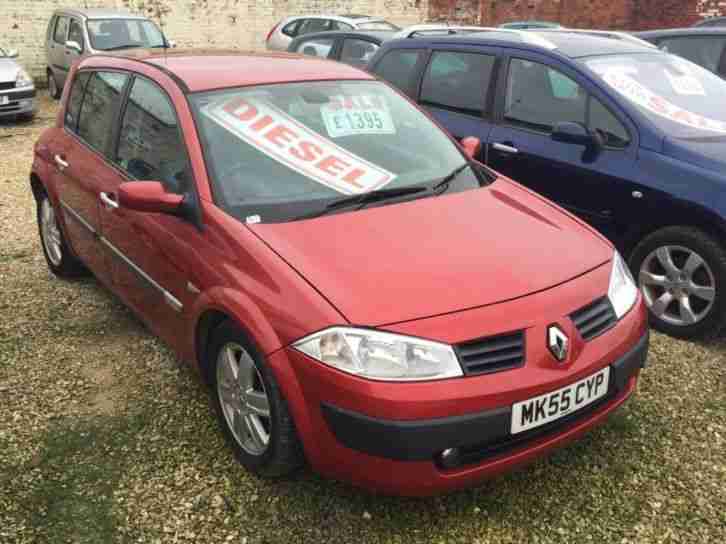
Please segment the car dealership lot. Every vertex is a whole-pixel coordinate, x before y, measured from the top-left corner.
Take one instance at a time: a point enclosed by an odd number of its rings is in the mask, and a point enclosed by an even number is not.
[[[0,542],[131,541],[248,542],[550,542],[718,542],[726,538],[726,342],[719,340],[704,344],[684,343],[655,333],[639,392],[610,422],[578,443],[526,469],[465,492],[424,500],[376,497],[358,489],[319,478],[307,470],[289,481],[271,483],[256,479],[235,462],[210,415],[206,392],[189,367],[179,367],[170,353],[114,298],[91,279],[70,283],[52,280],[44,264],[36,230],[34,204],[28,185],[32,145],[53,116],[56,107],[43,97],[36,122],[24,125],[0,124],[0,282],[0,312],[0,396],[4,414],[0,423]]]

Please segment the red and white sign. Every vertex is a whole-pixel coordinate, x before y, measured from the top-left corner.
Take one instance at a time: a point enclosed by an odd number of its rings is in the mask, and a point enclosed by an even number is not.
[[[262,99],[237,97],[209,104],[203,108],[203,114],[268,156],[297,172],[317,182],[343,194],[358,194],[381,188],[395,179],[396,175],[357,156],[328,140]]]
[[[601,74],[603,80],[631,101],[653,113],[677,123],[694,128],[722,133],[726,133],[726,123],[716,120],[707,118],[684,109],[676,105],[642,85],[635,79],[625,72],[618,70],[608,70]]]

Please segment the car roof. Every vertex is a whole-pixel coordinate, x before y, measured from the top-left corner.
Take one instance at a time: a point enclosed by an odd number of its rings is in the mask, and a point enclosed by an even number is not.
[[[345,15],[341,15],[321,13],[315,13],[309,14],[291,16],[286,19],[288,22],[300,19],[314,18],[323,19],[330,19],[349,22],[353,24],[358,24],[363,22],[384,21],[386,20],[381,17],[375,17],[364,15],[351,14]]]
[[[592,56],[650,52],[657,51],[651,44],[640,44],[635,40],[616,39],[608,35],[596,35],[590,34],[586,31],[581,31],[565,29],[561,30],[531,30],[523,31],[503,29],[495,29],[486,31],[439,38],[417,38],[416,42],[426,42],[440,44],[446,43],[476,45],[513,45],[520,47],[524,45],[541,49],[556,51],[570,58],[578,58]]]
[[[62,8],[56,10],[55,14],[71,15],[87,19],[110,19],[114,18],[127,19],[147,19],[147,17],[122,10],[105,8]]]
[[[635,33],[634,35],[643,39],[652,39],[664,37],[698,36],[715,35],[719,35],[726,36],[726,27],[715,27],[696,27],[669,29],[649,31]]]
[[[284,52],[243,52],[236,50],[176,50],[170,51],[137,49],[108,54],[98,54],[89,56],[80,65],[97,65],[110,58],[136,61],[156,66],[182,84],[184,92],[194,92],[233,87],[312,81],[337,80],[370,80],[375,79],[370,74],[345,64],[314,57],[305,57]]]
[[[294,42],[297,43],[310,40],[310,39],[329,38],[333,39],[341,37],[366,39],[367,38],[372,38],[380,43],[393,39],[397,31],[391,30],[378,30],[374,31],[358,30],[352,30],[348,31],[325,31],[306,34],[296,37],[291,44]]]

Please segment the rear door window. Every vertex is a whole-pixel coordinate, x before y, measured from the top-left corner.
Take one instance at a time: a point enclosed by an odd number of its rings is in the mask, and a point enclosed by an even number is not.
[[[309,33],[318,32],[329,30],[330,21],[327,19],[312,18],[306,20],[300,27],[298,31],[298,35],[304,35]]]
[[[439,51],[433,53],[432,57],[423,79],[421,93],[421,102],[426,105],[472,115],[481,116],[484,110],[493,71],[495,56],[474,53]]]
[[[554,69],[545,65],[527,60],[514,58],[510,63],[506,92],[504,118],[510,123],[535,130],[549,133],[558,122],[573,122],[585,125],[588,96],[584,89],[569,77]]]
[[[109,157],[109,150],[124,87],[128,79],[126,75],[113,72],[96,72],[89,78],[80,111],[80,118],[78,124],[78,135],[90,146],[99,152]]]
[[[416,91],[416,83],[414,80],[414,74],[415,68],[424,51],[419,49],[397,49],[389,52],[378,62],[374,70],[376,74],[402,91],[411,97],[415,99]]]
[[[331,30],[342,31],[348,31],[353,30],[353,26],[349,24],[345,23],[341,21],[331,20],[331,24],[330,28]]]
[[[59,16],[57,19],[53,36],[54,42],[61,44],[65,44],[67,39],[68,31],[69,21],[68,17],[64,16]]]
[[[65,127],[73,132],[77,132],[78,121],[86,84],[89,78],[90,72],[80,72],[75,78],[72,87],[64,120]]]
[[[365,66],[373,56],[379,47],[376,43],[365,40],[349,38],[344,40],[340,57],[340,61],[356,66]]]
[[[693,36],[689,37],[682,37],[660,40],[659,47],[668,52],[685,58],[713,72],[718,72],[721,61],[723,57],[726,44],[726,36],[722,37],[714,36]]]
[[[157,86],[144,78],[137,77],[133,83],[121,125],[116,162],[135,179],[160,181],[168,192],[181,194],[189,189],[191,180],[186,153],[179,128],[176,113],[167,95]]]

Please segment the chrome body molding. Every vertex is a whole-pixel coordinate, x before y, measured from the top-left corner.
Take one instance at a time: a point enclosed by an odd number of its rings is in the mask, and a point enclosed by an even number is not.
[[[96,230],[81,216],[61,199],[60,203],[64,211],[71,217],[77,221],[91,233],[96,236],[103,245],[107,247],[110,251],[143,279],[162,294],[166,303],[177,312],[183,311],[183,304],[172,294],[160,285],[106,238],[98,234]]]

